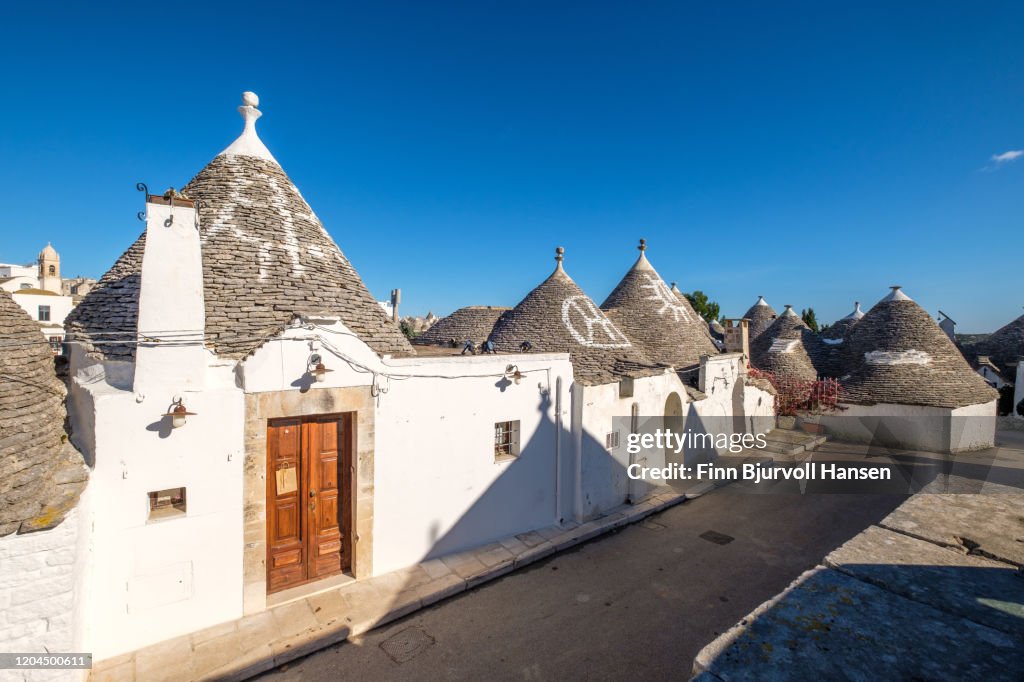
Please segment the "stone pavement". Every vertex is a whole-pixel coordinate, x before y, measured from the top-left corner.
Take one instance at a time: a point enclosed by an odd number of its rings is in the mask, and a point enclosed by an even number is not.
[[[652,495],[635,505],[624,505],[583,524],[570,523],[521,534],[470,550],[425,562],[406,569],[365,580],[355,581],[273,607],[266,611],[163,642],[126,654],[97,662],[89,678],[95,681],[242,680],[398,619],[413,612],[554,554],[703,494],[726,483],[696,483],[680,488],[658,487]],[[825,441],[823,437],[776,430],[769,438],[769,448],[721,458],[734,463],[810,457],[810,451]]]
[[[1024,559],[1024,493],[1004,494],[918,494],[880,521],[826,556],[823,564],[801,575],[784,592],[764,604],[702,650],[694,660],[694,675],[701,680],[765,680],[802,678],[971,680],[1019,679],[1024,666],[1024,578],[1019,571]]]

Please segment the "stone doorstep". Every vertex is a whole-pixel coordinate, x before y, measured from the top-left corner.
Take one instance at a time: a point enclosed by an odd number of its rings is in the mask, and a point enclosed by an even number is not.
[[[573,522],[523,533],[471,550],[436,559],[367,580],[353,582],[280,605],[252,615],[147,647],[138,651],[97,662],[90,676],[90,680],[149,681],[159,672],[166,672],[171,680],[243,680],[391,622],[409,614],[620,527],[640,521],[653,514],[686,501],[691,496],[662,489],[636,505],[623,505],[600,517],[579,525]]]

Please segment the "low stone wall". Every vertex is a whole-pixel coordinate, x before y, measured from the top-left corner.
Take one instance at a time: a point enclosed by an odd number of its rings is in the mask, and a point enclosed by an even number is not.
[[[75,555],[78,524],[77,511],[73,511],[54,529],[0,538],[0,651],[29,653],[70,652],[73,644],[73,602]],[[35,680],[65,678],[69,671],[32,670],[23,672],[5,671],[4,680]]]

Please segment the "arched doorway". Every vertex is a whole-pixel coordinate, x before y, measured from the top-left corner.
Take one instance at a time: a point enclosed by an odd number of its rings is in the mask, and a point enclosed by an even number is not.
[[[663,429],[679,434],[684,432],[683,404],[680,395],[676,392],[672,392],[667,397],[665,403],[663,417]],[[665,455],[665,464],[673,463],[684,464],[684,452],[676,453],[674,447],[666,448]]]

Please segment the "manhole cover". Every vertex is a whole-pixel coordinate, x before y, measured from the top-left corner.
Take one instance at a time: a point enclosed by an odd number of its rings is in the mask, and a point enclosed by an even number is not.
[[[659,523],[653,521],[647,520],[642,523],[641,526],[647,529],[658,531],[663,530],[667,527]]]
[[[714,531],[709,530],[701,534],[699,537],[713,543],[720,545],[726,545],[735,539],[731,536]]]
[[[410,627],[396,634],[383,642],[379,646],[391,659],[400,664],[409,661],[417,656],[435,643],[435,639],[418,628]]]

